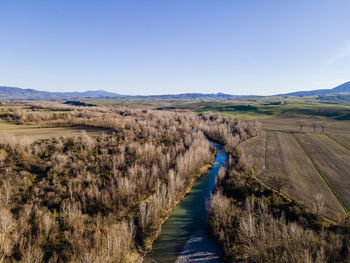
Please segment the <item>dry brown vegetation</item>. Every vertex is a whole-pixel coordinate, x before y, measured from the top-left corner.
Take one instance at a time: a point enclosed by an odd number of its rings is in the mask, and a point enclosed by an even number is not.
[[[214,153],[204,135],[232,146],[245,139],[255,135],[259,130],[256,123],[240,121],[230,121],[208,114],[199,117],[189,112],[182,113],[110,107],[97,107],[87,108],[42,104],[32,104],[29,109],[19,109],[9,110],[2,118],[8,121],[24,125],[33,124],[43,127],[99,127],[110,131],[94,138],[83,132],[78,136],[45,139],[34,141],[11,135],[2,135],[0,145],[0,262],[135,262],[139,256],[137,252],[149,246],[157,234],[160,224],[186,192],[187,188],[198,174],[211,162]]]
[[[302,263],[309,262],[348,262],[349,250],[349,241],[341,235],[333,233],[329,231],[321,231],[317,232],[310,229],[304,229],[299,223],[293,222],[288,222],[284,215],[278,217],[274,216],[267,202],[261,198],[248,198],[240,210],[230,199],[218,191],[212,198],[212,205],[210,209],[213,231],[218,237],[220,242],[225,245],[225,250],[228,262],[261,262],[298,262]]]

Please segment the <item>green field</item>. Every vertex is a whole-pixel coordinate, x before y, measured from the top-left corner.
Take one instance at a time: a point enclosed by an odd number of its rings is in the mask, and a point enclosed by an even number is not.
[[[304,117],[308,118],[312,117],[319,118],[328,118],[338,120],[350,120],[350,106],[346,105],[333,104],[329,104],[313,102],[305,103],[307,102],[294,102],[278,105],[271,105],[256,103],[251,103],[235,101],[231,102],[225,102],[221,103],[215,102],[211,102],[201,103],[204,105],[194,104],[188,104],[188,108],[195,107],[196,112],[200,113],[208,111],[220,113],[227,117],[242,118],[259,118],[282,117]]]
[[[219,113],[227,117],[250,119],[255,118],[273,118],[271,117],[288,118],[292,117],[299,118],[314,118],[340,120],[350,120],[350,104],[346,103],[326,103],[312,99],[298,98],[289,99],[286,103],[279,104],[284,98],[272,97],[255,97],[253,98],[245,98],[233,100],[221,100],[217,101],[213,100],[161,100],[133,99],[129,100],[123,99],[110,99],[88,100],[84,100],[84,102],[103,106],[107,105],[110,106],[142,107],[146,109],[156,109],[160,108],[165,109],[190,110],[199,113],[209,112]]]

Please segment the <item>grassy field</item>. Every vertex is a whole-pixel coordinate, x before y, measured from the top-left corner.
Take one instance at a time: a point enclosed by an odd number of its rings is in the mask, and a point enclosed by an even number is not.
[[[147,109],[155,109],[159,108],[170,109],[184,109],[193,111],[197,113],[209,112],[219,113],[227,117],[248,119],[255,118],[269,118],[276,117],[285,118],[289,117],[306,118],[313,118],[341,120],[350,120],[350,104],[346,103],[326,103],[312,98],[289,97],[287,102],[284,97],[275,97],[245,97],[240,99],[230,100],[167,100],[133,99],[97,99],[91,100],[87,99],[81,100],[85,102],[101,106],[122,106],[131,107],[135,106]],[[283,101],[287,103],[278,104]]]
[[[302,102],[300,101],[290,102],[286,104],[273,105],[273,102],[269,103],[261,103],[245,101],[234,100],[230,101],[221,102],[215,101],[184,103],[176,107],[185,107],[193,110],[198,113],[209,111],[219,113],[227,117],[254,118],[288,117],[309,118],[323,118],[339,120],[350,120],[350,106],[345,104],[328,104],[316,102]]]

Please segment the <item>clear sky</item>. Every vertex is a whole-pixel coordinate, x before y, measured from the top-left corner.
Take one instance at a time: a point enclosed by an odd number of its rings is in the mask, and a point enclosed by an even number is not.
[[[4,85],[52,91],[80,91],[102,89],[123,94],[157,94],[190,92],[244,94],[257,94],[266,95],[292,91],[331,88],[350,79],[350,0],[344,0],[185,0],[138,0],[113,1],[99,0],[0,0],[0,85]]]

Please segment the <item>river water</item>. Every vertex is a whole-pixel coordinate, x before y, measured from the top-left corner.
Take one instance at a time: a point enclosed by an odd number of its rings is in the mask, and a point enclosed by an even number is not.
[[[191,191],[179,204],[162,226],[162,230],[159,236],[153,244],[152,251],[146,256],[145,263],[174,263],[193,262],[210,263],[219,262],[220,251],[215,242],[208,237],[205,229],[207,216],[207,212],[205,204],[210,197],[210,193],[215,189],[215,180],[220,168],[225,165],[227,155],[224,150],[223,145],[216,143],[210,143],[217,148],[217,153],[213,167],[210,169],[195,182]]]

